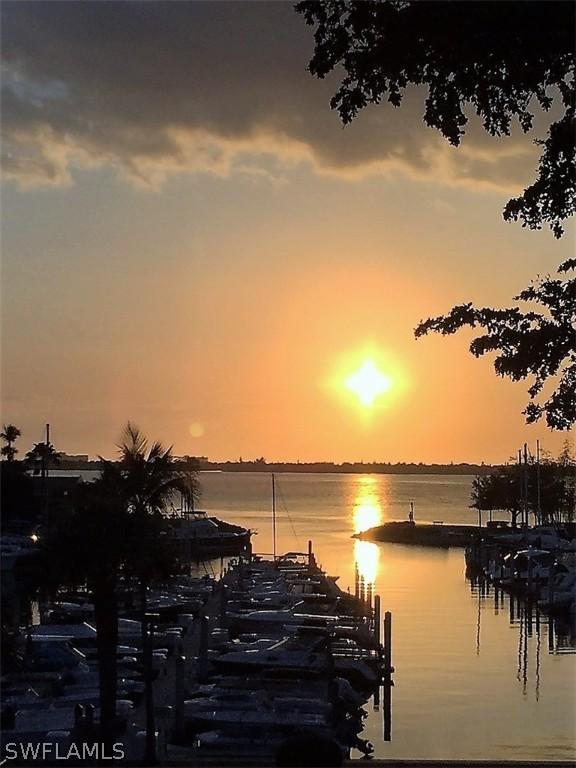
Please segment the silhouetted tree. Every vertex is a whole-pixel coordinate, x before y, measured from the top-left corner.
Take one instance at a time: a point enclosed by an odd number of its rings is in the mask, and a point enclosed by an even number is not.
[[[526,133],[533,128],[533,103],[548,111],[557,94],[564,114],[550,125],[545,140],[536,142],[543,147],[537,178],[520,197],[509,201],[504,210],[505,219],[521,220],[523,225],[537,230],[547,222],[557,238],[563,233],[561,222],[574,213],[576,201],[576,177],[575,148],[576,74],[574,36],[575,5],[567,2],[486,2],[386,0],[356,2],[352,0],[305,0],[295,5],[308,24],[315,25],[315,49],[309,71],[321,78],[341,65],[345,76],[330,104],[347,124],[368,104],[386,100],[399,107],[406,89],[411,86],[427,86],[424,120],[457,147],[467,126],[466,105],[472,107],[491,136],[508,135],[514,118]],[[528,423],[544,414],[550,427],[567,430],[576,420],[576,370],[575,293],[574,280],[552,280],[547,277],[523,291],[516,299],[541,303],[545,313],[523,312],[517,307],[503,310],[475,309],[470,303],[455,307],[447,315],[422,322],[415,331],[417,337],[432,331],[450,335],[464,326],[481,327],[487,332],[473,341],[470,349],[476,357],[495,350],[497,373],[517,381],[533,375],[534,381],[529,390],[531,401],[525,411]],[[556,376],[560,378],[555,390],[543,405],[534,401],[547,381]],[[576,265],[572,259],[558,269],[565,272]]]
[[[518,515],[521,509],[519,475],[518,468],[514,466],[500,468],[486,475],[476,477],[472,484],[471,499],[471,507],[484,511],[504,511],[510,513],[513,527],[516,528]]]
[[[570,438],[566,438],[563,443],[562,448],[558,456],[558,463],[562,466],[566,467],[570,467],[576,470],[576,457],[574,453],[574,444]]]
[[[8,462],[12,462],[19,451],[14,446],[15,441],[21,436],[21,430],[12,424],[5,424],[3,430],[0,434],[0,438],[7,444],[1,447],[0,454],[5,457]]]
[[[171,447],[167,448],[157,441],[150,445],[142,432],[129,421],[124,431],[122,442],[119,446],[119,462],[112,462],[101,458],[103,465],[102,480],[114,495],[122,499],[137,524],[144,524],[149,517],[161,519],[165,510],[173,501],[175,494],[179,495],[192,506],[199,491],[195,473],[177,468],[173,456]],[[146,588],[154,573],[151,567],[153,560],[149,556],[148,547],[142,539],[138,551],[134,551],[133,570],[140,579],[141,589],[142,611],[146,610]],[[154,548],[155,541],[148,542]]]
[[[466,106],[470,106],[481,120],[484,128],[493,136],[509,135],[513,119],[517,121],[525,133],[533,128],[533,105],[549,110],[557,94],[564,113],[550,125],[545,139],[535,141],[543,148],[536,180],[521,196],[508,202],[503,213],[506,220],[521,220],[523,225],[537,230],[547,222],[557,238],[563,233],[561,222],[574,213],[576,200],[575,139],[575,72],[574,39],[575,5],[568,2],[462,2],[458,0],[427,2],[404,0],[305,0],[296,4],[296,9],[315,30],[315,51],[308,69],[320,79],[341,66],[345,75],[330,104],[347,124],[367,105],[385,100],[398,107],[408,86],[426,86],[428,90],[423,118],[426,124],[439,130],[451,144],[458,146],[467,126]]]
[[[547,278],[539,280],[515,297],[519,301],[537,303],[544,312],[523,311],[518,307],[504,309],[476,308],[470,303],[454,307],[447,315],[429,319],[420,323],[414,334],[419,337],[433,331],[446,335],[452,334],[465,326],[482,328],[486,332],[471,341],[470,350],[477,358],[489,352],[496,352],[494,367],[497,374],[517,381],[531,376],[534,380],[528,391],[531,400],[524,412],[530,424],[544,415],[550,428],[562,430],[569,429],[576,421],[576,278],[562,280]],[[551,379],[557,380],[555,388],[543,404],[534,401],[540,395],[546,382]],[[576,259],[562,264],[558,272],[566,272],[576,267]]]
[[[40,442],[35,444],[31,450],[25,455],[25,462],[35,475],[41,474],[43,477],[49,466],[56,466],[60,463],[60,459],[59,455],[56,451],[53,444],[49,442]]]
[[[120,449],[120,461],[116,463],[104,460],[102,476],[97,482],[81,487],[73,512],[59,519],[47,532],[44,547],[47,568],[53,588],[65,584],[86,583],[93,595],[98,642],[102,735],[109,740],[113,736],[117,689],[116,648],[118,636],[118,585],[120,578],[138,580],[141,589],[143,618],[146,610],[146,589],[153,579],[167,577],[173,573],[176,563],[175,554],[168,537],[163,513],[175,491],[191,498],[198,492],[195,476],[174,469],[171,449],[163,448],[159,442],[149,445],[142,432],[128,423]],[[145,649],[145,626],[142,622],[142,642]]]
[[[180,469],[174,460],[171,447],[167,448],[157,441],[150,445],[142,432],[128,421],[119,450],[121,459],[116,464],[103,459],[102,481],[111,492],[124,503],[136,532],[131,543],[131,552],[126,564],[126,571],[136,577],[140,584],[142,647],[146,648],[146,626],[147,592],[151,580],[168,575],[175,567],[174,554],[166,536],[163,513],[172,502],[175,494],[179,494],[183,502],[192,507],[199,490],[195,473]],[[151,720],[147,716],[146,762],[153,760],[154,742]],[[151,696],[149,692],[151,669],[146,674],[147,696],[147,708],[151,707]]]
[[[103,740],[110,744],[113,738],[116,710],[117,680],[116,651],[118,636],[118,605],[117,590],[120,573],[131,553],[135,532],[123,501],[110,493],[109,489],[100,481],[82,485],[73,511],[58,519],[56,523],[47,529],[42,540],[43,570],[43,587],[54,590],[63,585],[74,586],[86,584],[92,595],[94,604],[100,691],[100,720]]]
[[[0,463],[0,499],[1,521],[3,528],[8,527],[17,520],[26,526],[31,531],[33,521],[38,515],[38,505],[34,496],[33,481],[26,471],[25,463],[14,459]]]
[[[534,519],[546,524],[555,524],[572,520],[574,507],[574,496],[573,477],[559,461],[546,460],[539,465],[533,460],[526,465],[513,464],[498,468],[486,475],[475,478],[472,485],[471,498],[471,507],[479,510],[496,511],[504,511],[510,513],[513,527],[516,527],[518,517],[524,504],[534,514]]]

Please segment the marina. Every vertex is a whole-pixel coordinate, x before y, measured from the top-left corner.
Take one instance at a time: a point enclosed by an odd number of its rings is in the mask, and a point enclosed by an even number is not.
[[[573,215],[576,211],[576,4],[564,1],[377,0],[1,2],[3,185],[0,473],[1,659],[0,680],[0,768],[59,765],[188,768],[576,768],[576,265]]]
[[[571,613],[550,617],[544,608],[466,571],[464,549],[372,542],[353,537],[354,529],[394,516],[404,507],[404,495],[418,491],[420,518],[443,519],[461,525],[470,480],[377,477],[280,475],[276,479],[276,545],[294,549],[283,556],[245,554],[192,560],[192,570],[148,591],[147,604],[149,647],[143,643],[140,604],[126,591],[120,603],[118,710],[129,755],[146,750],[146,669],[151,670],[156,756],[161,762],[187,764],[228,760],[269,763],[297,731],[334,741],[337,732],[341,754],[356,761],[369,754],[375,759],[424,760],[433,755],[442,760],[572,760],[574,753],[572,723],[576,705],[571,679],[576,639]],[[4,681],[4,722],[10,725],[11,706],[16,709],[13,736],[58,732],[61,743],[88,719],[99,717],[93,604],[88,593],[69,589],[41,608],[24,638],[23,652],[30,654],[24,674]],[[239,527],[253,531],[258,545],[271,551],[274,537],[270,507],[270,477],[213,473],[202,477],[206,516],[234,520]],[[303,509],[315,510],[306,528],[322,538],[322,548],[302,547]],[[75,706],[85,707],[76,724]],[[418,741],[413,738],[414,722],[418,722]],[[240,498],[248,512],[238,512]]]
[[[148,611],[144,634],[142,620],[119,618],[118,626],[117,743],[122,743],[126,761],[137,761],[145,748],[148,760],[163,763],[181,759],[193,764],[240,755],[244,761],[271,763],[282,750],[299,749],[298,740],[305,737],[340,751],[343,759],[354,749],[367,756],[375,749],[362,735],[365,704],[375,691],[392,686],[390,613],[383,616],[384,647],[380,643],[380,597],[375,597],[375,608],[343,591],[316,565],[311,542],[307,554],[291,553],[269,561],[252,555],[228,565],[221,579],[180,577],[147,596]],[[70,748],[80,738],[94,740],[90,733],[100,718],[96,655],[97,633],[89,622],[94,606],[69,592],[47,606],[46,622],[27,628],[21,670],[4,676],[2,713],[3,733],[11,745],[41,744],[57,731],[61,749]],[[159,612],[170,601],[171,616]]]

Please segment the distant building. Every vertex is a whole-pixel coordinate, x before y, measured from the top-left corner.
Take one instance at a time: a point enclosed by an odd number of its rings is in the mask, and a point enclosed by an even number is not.
[[[70,463],[89,462],[89,454],[68,454],[64,452],[59,452],[58,454],[61,463]]]

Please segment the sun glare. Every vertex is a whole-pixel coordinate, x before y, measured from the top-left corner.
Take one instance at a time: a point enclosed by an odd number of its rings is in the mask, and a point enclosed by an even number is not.
[[[357,371],[356,371],[345,380],[345,384],[348,390],[355,394],[361,404],[366,407],[370,407],[374,405],[378,397],[384,394],[390,390],[392,386],[392,379],[388,376],[380,371],[372,360],[365,360]]]

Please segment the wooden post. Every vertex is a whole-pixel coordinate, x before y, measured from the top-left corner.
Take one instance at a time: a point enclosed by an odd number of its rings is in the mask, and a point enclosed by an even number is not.
[[[203,683],[206,679],[208,674],[208,638],[209,620],[207,616],[202,615],[200,619],[199,657],[198,660],[198,680]]]
[[[220,618],[222,619],[225,615],[226,610],[227,594],[227,589],[226,584],[220,583],[219,608]]]
[[[554,624],[554,620],[553,618],[549,613],[548,618],[548,652],[552,654],[555,650],[555,643]]]
[[[376,643],[380,645],[380,622],[381,604],[379,595],[375,595],[374,600],[374,638]]]
[[[554,585],[555,565],[555,561],[549,569],[548,582],[548,610],[552,609],[554,600]]]
[[[391,675],[392,667],[392,650],[391,646],[392,628],[392,617],[391,612],[387,611],[384,614],[383,634],[384,636],[384,655],[385,675],[387,676]]]
[[[175,720],[174,725],[177,736],[182,736],[184,729],[184,711],[185,681],[186,657],[182,656],[178,656],[176,660],[175,683]]]
[[[388,742],[391,741],[391,695],[392,681],[391,677],[392,673],[392,613],[387,610],[384,614],[383,631],[383,646],[384,650],[383,657],[384,662],[383,699],[383,740]]]
[[[383,687],[383,726],[384,724],[383,733],[383,740],[387,742],[391,742],[391,687],[392,689],[391,680],[388,680]]]

